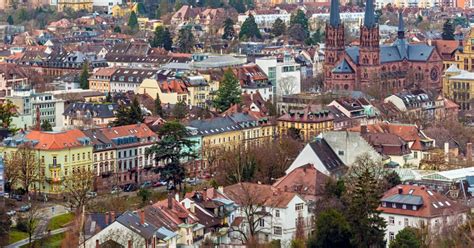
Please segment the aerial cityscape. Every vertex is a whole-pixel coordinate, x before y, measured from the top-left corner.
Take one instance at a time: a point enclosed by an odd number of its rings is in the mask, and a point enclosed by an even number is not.
[[[474,2],[461,0],[67,0],[0,0],[0,247],[169,248],[352,248],[401,248],[474,247]]]

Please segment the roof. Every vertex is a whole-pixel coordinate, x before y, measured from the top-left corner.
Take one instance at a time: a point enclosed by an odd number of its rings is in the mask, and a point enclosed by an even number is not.
[[[78,110],[80,113],[81,117],[85,116],[88,114],[93,118],[112,118],[115,116],[115,112],[118,108],[118,104],[106,104],[86,102],[84,103],[73,103],[68,105],[65,110],[63,116],[76,117]]]
[[[139,235],[147,239],[151,238],[154,234],[157,229],[157,227],[145,221],[144,225],[140,223],[140,217],[137,215],[129,211],[127,211],[121,215],[116,218],[116,221],[127,227]]]
[[[244,205],[248,204],[259,205],[275,208],[286,208],[291,200],[296,196],[296,193],[289,192],[285,192],[270,185],[259,184],[246,182],[241,182],[243,183],[239,183],[225,187],[224,192],[229,198],[235,202],[240,205]]]
[[[415,205],[422,205],[415,210],[408,206],[405,209],[401,208],[393,208],[391,204],[389,204],[385,207],[379,205],[378,210],[388,214],[411,216],[429,218],[440,216],[446,216],[461,213],[468,213],[469,208],[448,198],[444,195],[423,186],[403,185],[399,185],[392,188],[385,193],[381,200],[383,202],[392,202],[397,201],[396,203]]]
[[[427,61],[433,52],[435,48],[434,46],[430,46],[426,44],[410,44],[405,40],[398,40],[390,45],[380,45],[380,62],[382,63],[399,62],[406,58],[409,61]],[[355,46],[351,47],[347,47],[345,50],[348,55],[354,63],[358,64],[359,60],[359,47]]]
[[[340,63],[336,65],[334,69],[331,71],[334,73],[353,73],[354,71],[350,65],[345,58],[340,62]]]
[[[344,170],[347,168],[344,164],[332,149],[326,141],[326,140],[319,138],[318,138],[313,142],[309,143],[310,146],[325,167],[329,172],[333,173],[337,171]]]
[[[133,124],[129,125],[114,127],[109,127],[100,129],[101,133],[102,131],[106,137],[111,139],[114,138],[127,136],[131,136],[132,135],[137,137],[138,138],[146,138],[152,136],[158,136],[154,132],[149,129],[147,125],[141,124]]]
[[[341,21],[339,11],[339,0],[331,0],[330,9],[330,25],[333,27],[338,27],[341,23]]]
[[[325,185],[329,177],[324,174],[316,169],[313,165],[309,164],[297,168],[293,170],[289,173],[276,181],[273,185],[273,187],[281,189],[282,191],[291,192],[297,193],[301,195],[307,200],[316,200],[316,196],[319,196],[323,194]]]
[[[308,104],[304,109],[300,110],[291,110],[287,113],[278,118],[278,121],[300,122],[317,123],[334,120],[334,117],[332,113],[328,110],[321,110],[319,106],[318,105],[314,105]]]
[[[60,150],[68,148],[87,146],[89,140],[87,136],[81,131],[77,129],[70,130],[59,132],[52,132],[32,131],[23,136],[27,139],[36,143],[34,146],[35,149],[46,150]]]

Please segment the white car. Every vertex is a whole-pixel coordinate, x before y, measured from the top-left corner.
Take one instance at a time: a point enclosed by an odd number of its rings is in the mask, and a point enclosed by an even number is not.
[[[95,192],[87,192],[86,195],[87,198],[95,198],[97,195],[97,193]]]
[[[7,216],[13,217],[12,216],[16,215],[16,211],[15,210],[11,210],[7,212],[6,211]]]

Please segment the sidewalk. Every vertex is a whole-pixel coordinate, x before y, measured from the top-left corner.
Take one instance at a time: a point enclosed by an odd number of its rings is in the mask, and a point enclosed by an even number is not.
[[[20,247],[29,243],[29,239],[27,238],[22,240],[21,240],[15,243],[9,245],[4,248],[13,248]],[[66,226],[65,228],[61,228],[51,231],[51,235],[53,235],[57,234],[62,233],[68,230],[68,229]],[[32,239],[32,241],[36,240],[37,238],[40,239],[41,237],[34,236]]]

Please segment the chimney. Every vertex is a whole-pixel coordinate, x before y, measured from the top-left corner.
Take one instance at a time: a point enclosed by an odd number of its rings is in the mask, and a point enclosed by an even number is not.
[[[105,215],[105,225],[108,226],[109,224],[109,212],[106,212]]]
[[[218,186],[218,191],[221,193],[225,192],[224,191],[224,187],[222,186]]]
[[[172,192],[169,192],[168,195],[168,209],[172,209],[172,204],[173,206],[172,202],[173,198],[172,196]]]
[[[111,211],[110,214],[111,215],[110,222],[111,223],[115,221],[115,212],[113,211]]]
[[[466,156],[468,161],[472,161],[472,143],[467,143],[466,146]]]
[[[195,213],[195,203],[194,202],[190,202],[190,211],[193,213]]]
[[[288,192],[288,186],[286,185],[284,185],[284,191],[287,192]]]
[[[361,125],[361,134],[366,134],[368,132],[367,127],[366,125]]]
[[[143,209],[142,210],[141,209],[139,213],[140,217],[140,224],[143,225],[145,224],[145,213]]]
[[[398,194],[403,194],[403,189],[400,185],[398,188]]]
[[[98,248],[100,247],[99,241],[100,240],[96,239],[96,243],[95,247]]]
[[[128,248],[133,248],[132,241],[133,240],[128,240]]]

